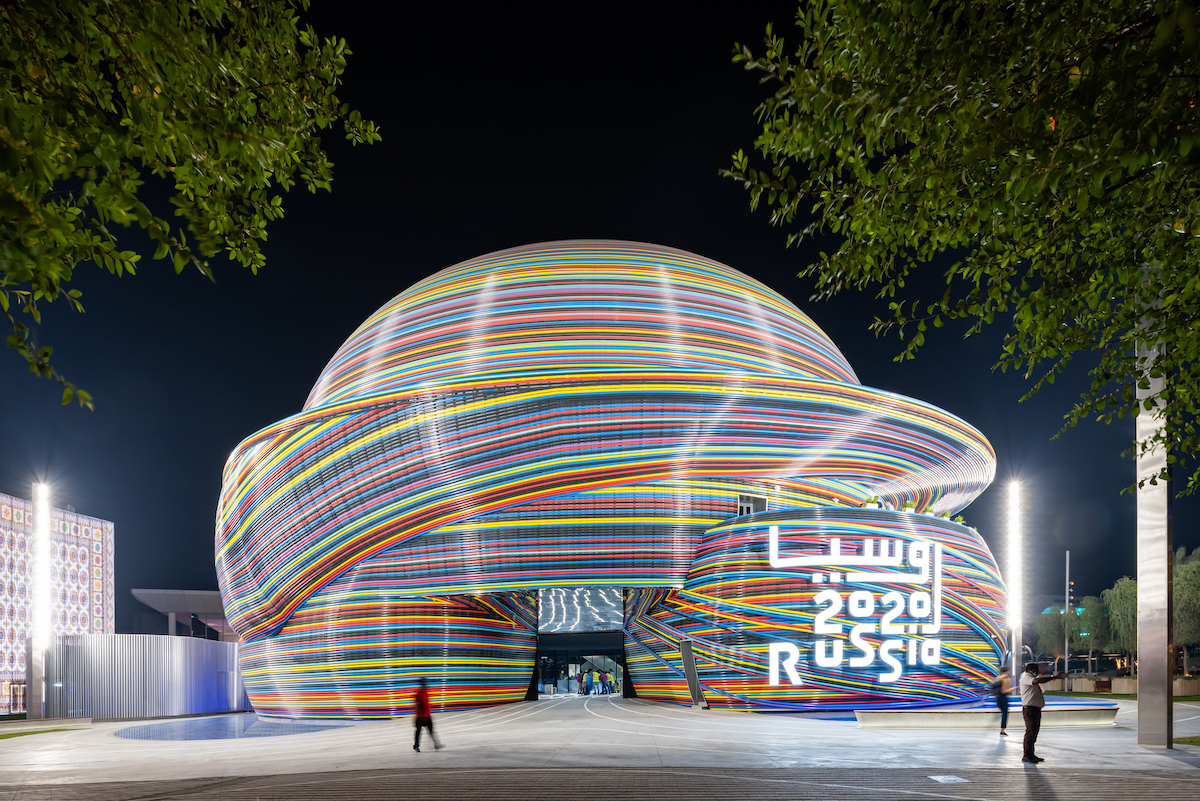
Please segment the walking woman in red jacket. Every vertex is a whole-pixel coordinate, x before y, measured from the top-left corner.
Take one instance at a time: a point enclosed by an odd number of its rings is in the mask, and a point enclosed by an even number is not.
[[[415,697],[415,736],[413,748],[414,752],[420,752],[421,731],[423,727],[428,729],[435,746],[435,750],[440,749],[440,744],[434,734],[429,697],[426,679],[422,678],[418,681],[420,685]]]

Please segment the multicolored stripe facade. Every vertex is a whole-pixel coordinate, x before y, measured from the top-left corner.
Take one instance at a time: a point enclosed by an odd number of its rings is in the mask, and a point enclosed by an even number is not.
[[[828,337],[788,301],[736,270],[679,250],[619,242],[561,242],[502,251],[446,269],[403,292],[369,319],[332,358],[301,412],[257,433],[238,446],[227,463],[217,521],[217,565],[227,616],[246,642],[244,672],[251,701],[265,715],[373,717],[407,713],[416,677],[425,677],[440,708],[478,706],[523,698],[534,668],[538,588],[605,585],[625,588],[628,672],[640,696],[687,701],[678,641],[690,640],[707,701],[738,708],[782,710],[940,702],[976,696],[1002,653],[1003,591],[994,561],[976,532],[943,519],[972,501],[994,478],[995,457],[983,435],[956,417],[920,401],[864,387]],[[847,663],[862,642],[890,654],[897,641],[934,641],[886,688],[857,667],[821,667],[807,654],[792,662],[772,641],[811,651],[819,595],[834,588],[857,604],[855,620],[822,617],[829,654],[840,636]],[[863,556],[871,540],[885,554],[896,585],[872,578],[869,590],[847,583],[836,565]],[[888,626],[910,626],[912,634],[889,636],[866,622],[864,597],[915,598]],[[925,637],[925,595],[938,578],[940,627]],[[771,542],[801,561],[804,569],[771,566]],[[738,498],[757,498],[754,514],[741,514]]]
[[[991,555],[975,530],[931,515],[881,510],[819,507],[745,515],[710,529],[701,540],[687,581],[681,590],[639,595],[626,609],[631,673],[650,676],[658,696],[691,701],[679,663],[678,642],[690,640],[705,698],[711,706],[784,711],[821,711],[922,706],[973,700],[993,678],[1004,651],[1004,593]],[[900,563],[870,574],[846,574],[847,562],[863,557],[861,548],[838,559],[829,555],[831,541],[843,543],[885,542],[895,554],[919,542],[940,546],[939,574],[918,585]],[[796,669],[803,683],[769,685],[769,645],[773,642],[811,642],[818,614],[835,606],[827,620],[826,651],[840,647],[844,656],[836,666],[820,666],[813,658],[797,660]],[[855,670],[849,660],[865,654],[849,634],[861,624],[863,644],[875,655],[887,640],[900,643],[894,650],[902,670],[889,682],[887,674],[897,671],[873,656]],[[769,528],[778,529],[778,549],[793,556],[811,554],[812,563],[801,568],[771,565]],[[912,616],[912,595],[929,594],[928,615]],[[937,664],[924,664],[920,645],[938,642]],[[923,632],[936,613],[940,619],[937,632]],[[857,594],[863,602],[856,615],[851,599]],[[819,599],[822,592],[835,594],[842,601]],[[910,640],[916,658],[908,660]]]

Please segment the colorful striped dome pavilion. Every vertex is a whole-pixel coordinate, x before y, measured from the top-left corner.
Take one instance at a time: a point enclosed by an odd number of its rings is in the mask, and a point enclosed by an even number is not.
[[[712,706],[763,711],[800,711],[919,706],[977,699],[1004,655],[1004,591],[993,557],[976,531],[949,520],[993,481],[996,457],[984,437],[965,422],[923,402],[863,386],[831,340],[795,305],[739,271],[691,253],[630,242],[568,241],[526,246],[482,256],[441,271],[402,292],[369,318],[333,356],[300,412],[246,438],[227,460],[217,518],[216,561],[227,618],[242,637],[242,668],[249,696],[259,714],[299,717],[388,717],[410,713],[416,678],[427,677],[436,709],[469,708],[524,699],[531,682],[538,644],[538,590],[605,586],[623,591],[625,668],[639,697],[691,704],[695,685]]]

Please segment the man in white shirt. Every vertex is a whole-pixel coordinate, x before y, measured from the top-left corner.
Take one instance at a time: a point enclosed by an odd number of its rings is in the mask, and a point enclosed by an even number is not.
[[[1022,714],[1025,726],[1023,762],[1036,764],[1045,760],[1035,755],[1035,747],[1041,723],[1042,709],[1045,703],[1042,688],[1038,685],[1066,676],[1065,672],[1056,675],[1038,676],[1039,668],[1037,663],[1028,663],[1020,681],[1020,689],[1022,701]]]

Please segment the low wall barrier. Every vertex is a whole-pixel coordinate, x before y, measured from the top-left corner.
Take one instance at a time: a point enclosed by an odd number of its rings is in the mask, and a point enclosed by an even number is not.
[[[1173,681],[1173,696],[1193,696],[1200,695],[1200,677],[1176,677]],[[1111,679],[1110,691],[1114,694],[1137,695],[1137,679],[1129,677]],[[1092,693],[1103,690],[1097,681],[1092,679],[1072,677],[1068,679],[1069,691],[1074,692],[1087,692]],[[1058,679],[1042,685],[1044,691],[1064,691],[1064,680]]]
[[[1200,695],[1200,678],[1182,677],[1176,677],[1173,681],[1173,696],[1195,696]]]
[[[1112,681],[1112,693],[1117,694],[1124,694],[1135,695],[1137,692],[1137,682],[1135,678],[1126,677],[1122,678],[1114,678]]]
[[[53,636],[45,653],[45,718],[89,717],[96,721],[168,717],[252,710],[242,684],[237,644],[197,638],[128,634]]]
[[[855,710],[859,728],[922,729],[999,729],[1001,713],[993,708],[895,710]],[[1118,709],[1117,703],[1083,705],[1048,705],[1042,710],[1042,728],[1107,727],[1113,725]],[[1010,710],[1007,726],[1012,729],[1025,729],[1019,705]]]

